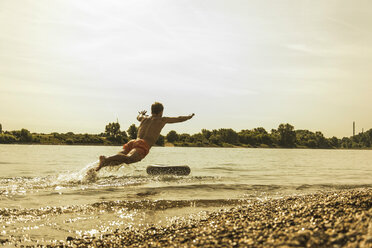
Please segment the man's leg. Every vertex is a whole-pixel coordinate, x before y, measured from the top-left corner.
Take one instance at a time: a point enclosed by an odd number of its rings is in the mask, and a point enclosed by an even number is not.
[[[99,165],[96,169],[96,171],[98,171],[102,168],[108,166],[116,166],[124,163],[129,164],[137,162],[143,159],[143,155],[136,149],[132,149],[127,155],[122,153],[126,152],[124,151],[110,157],[100,156],[100,161]]]
[[[136,148],[132,149],[127,155],[127,158],[128,156],[130,162],[128,163],[135,163],[140,161],[145,157],[143,153]]]

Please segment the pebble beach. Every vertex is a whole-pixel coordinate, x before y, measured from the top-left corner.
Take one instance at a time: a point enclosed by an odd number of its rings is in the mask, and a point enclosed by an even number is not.
[[[209,213],[205,218],[183,222],[172,223],[168,226],[155,226],[144,229],[136,228],[130,228],[97,237],[67,237],[65,241],[51,244],[46,247],[372,247],[372,188],[360,188],[358,189],[327,192],[296,196],[289,196],[279,199],[253,200],[245,204],[226,209],[222,209]]]

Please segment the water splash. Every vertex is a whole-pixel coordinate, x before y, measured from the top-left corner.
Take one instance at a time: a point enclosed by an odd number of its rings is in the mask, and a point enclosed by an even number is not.
[[[94,169],[98,166],[99,160],[96,161],[88,164],[83,168],[79,171],[71,173],[66,173],[62,174],[57,177],[57,181],[56,183],[77,182],[87,183],[91,182],[95,182],[98,178],[97,174]]]
[[[98,177],[98,176],[97,172],[95,168],[92,168],[88,170],[82,181],[84,183],[92,183],[97,181]]]
[[[86,184],[93,183],[97,182],[100,177],[118,176],[122,176],[124,170],[127,176],[133,175],[134,169],[132,166],[127,165],[123,166],[124,165],[118,166],[108,166],[103,168],[98,172],[95,170],[99,164],[99,160],[88,164],[83,168],[79,171],[67,174],[62,174],[58,176],[56,184],[63,183],[81,183]]]

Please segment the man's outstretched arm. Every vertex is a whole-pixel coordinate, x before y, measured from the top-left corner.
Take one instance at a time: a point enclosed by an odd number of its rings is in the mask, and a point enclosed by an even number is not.
[[[192,118],[195,114],[194,113],[192,114],[187,116],[171,117],[163,117],[166,123],[176,123],[183,122]]]

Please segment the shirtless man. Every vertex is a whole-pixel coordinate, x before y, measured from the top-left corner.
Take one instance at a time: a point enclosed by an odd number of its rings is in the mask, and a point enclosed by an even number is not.
[[[142,160],[149,152],[150,148],[154,145],[158,138],[162,129],[166,125],[164,124],[183,122],[192,118],[194,114],[188,116],[170,117],[162,117],[164,108],[162,104],[156,101],[151,107],[152,116],[145,115],[147,111],[141,111],[137,117],[137,120],[140,121],[140,126],[139,124],[137,139],[131,140],[123,146],[123,150],[116,155],[110,157],[100,156],[99,160],[100,160],[98,167],[94,170],[98,171],[102,168],[108,166],[116,166],[124,163],[128,164],[138,162]]]

